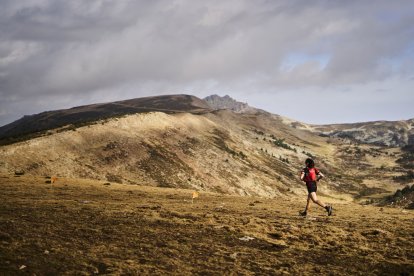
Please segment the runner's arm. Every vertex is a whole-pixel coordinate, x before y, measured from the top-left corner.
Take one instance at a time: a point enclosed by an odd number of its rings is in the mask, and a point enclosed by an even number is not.
[[[318,181],[325,177],[321,172],[318,172],[317,177],[317,181]]]

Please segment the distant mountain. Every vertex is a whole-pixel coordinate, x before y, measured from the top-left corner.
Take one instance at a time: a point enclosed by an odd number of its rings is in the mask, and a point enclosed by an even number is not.
[[[48,130],[71,125],[75,127],[99,120],[131,114],[155,111],[159,111],[167,113],[180,113],[184,112],[191,113],[202,113],[211,111],[211,108],[202,100],[194,96],[186,95],[164,95],[162,96],[146,97],[114,102],[88,105],[53,111],[48,111],[33,115],[26,116],[16,121],[4,126],[0,127],[0,144],[5,144],[20,140],[26,135],[30,134],[32,139],[33,134],[37,133],[41,134]]]
[[[334,137],[352,140],[364,143],[391,146],[397,146],[414,145],[414,119],[409,120],[395,121],[382,121],[368,122],[349,124],[336,124],[330,125],[314,126],[314,130],[324,136]]]
[[[228,109],[233,111],[237,113],[254,113],[260,111],[260,110],[250,106],[246,103],[239,102],[227,95],[226,95],[222,97],[218,95],[214,94],[205,98],[204,99],[212,109],[218,110],[223,109]]]

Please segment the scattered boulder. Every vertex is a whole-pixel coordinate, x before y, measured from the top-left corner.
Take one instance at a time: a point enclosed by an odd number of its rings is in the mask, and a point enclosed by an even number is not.
[[[245,236],[238,239],[242,241],[247,241],[254,240],[254,238],[249,236]]]
[[[104,151],[111,150],[115,149],[119,147],[119,143],[115,141],[113,143],[112,141],[110,142],[105,146]]]
[[[107,181],[112,182],[113,182],[117,183],[122,184],[122,178],[119,176],[112,174],[108,173],[106,176]]]
[[[16,175],[14,176],[20,176],[25,174],[25,171],[23,170],[16,170],[14,174]]]

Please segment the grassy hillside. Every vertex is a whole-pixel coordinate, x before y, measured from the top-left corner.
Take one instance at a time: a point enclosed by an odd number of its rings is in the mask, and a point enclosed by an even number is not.
[[[346,143],[337,138],[323,137],[306,130],[293,128],[278,116],[267,113],[239,114],[224,110],[201,114],[152,112],[131,115],[99,121],[89,125],[61,132],[51,131],[49,135],[6,146],[0,148],[0,171],[7,173],[22,171],[29,175],[46,176],[78,177],[111,181],[128,184],[141,184],[165,187],[191,188],[199,190],[241,195],[257,195],[269,197],[284,195],[305,193],[303,185],[298,179],[298,174],[306,158],[313,157],[327,177],[320,185],[320,192],[332,196],[341,196],[345,194],[362,197],[380,193],[390,193],[404,186],[393,178],[405,174],[407,169],[402,168],[395,161],[401,157],[401,152],[398,148]]]

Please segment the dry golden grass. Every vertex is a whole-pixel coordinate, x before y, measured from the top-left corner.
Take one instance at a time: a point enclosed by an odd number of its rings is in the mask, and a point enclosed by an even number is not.
[[[19,274],[40,275],[74,274],[79,275],[106,274],[163,275],[210,274],[245,275],[260,274],[275,275],[286,274],[379,275],[408,275],[414,273],[414,211],[358,205],[349,201],[334,200],[334,216],[328,217],[322,209],[312,205],[311,216],[306,219],[297,215],[305,203],[305,198],[271,199],[252,197],[228,196],[212,193],[200,192],[191,205],[194,190],[188,190],[107,183],[100,181],[61,178],[53,184],[46,184],[44,178],[27,176],[15,177],[3,174],[0,181],[0,274],[11,275]]]

